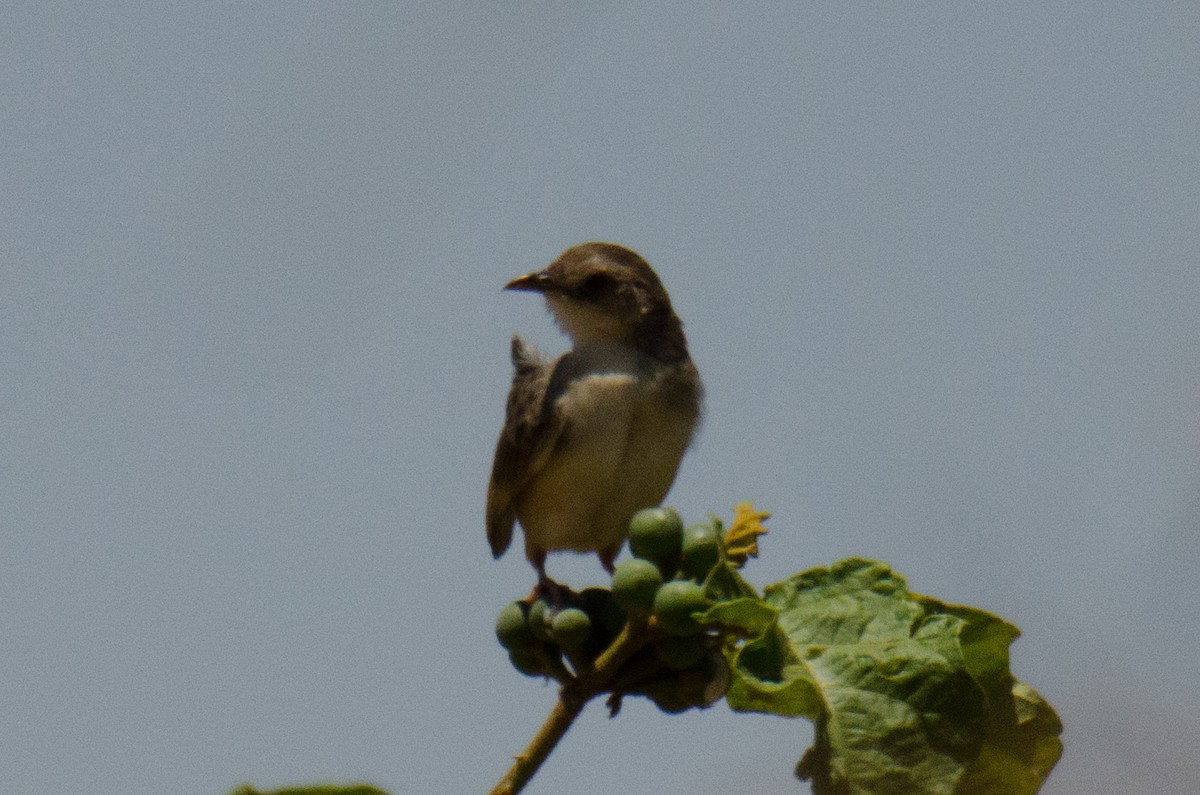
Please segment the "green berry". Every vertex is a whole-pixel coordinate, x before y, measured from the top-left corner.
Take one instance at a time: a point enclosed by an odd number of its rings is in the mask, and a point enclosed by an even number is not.
[[[510,651],[531,645],[534,640],[526,618],[527,606],[520,602],[511,602],[502,609],[497,618],[495,630],[499,643]]]
[[[638,558],[631,558],[622,561],[616,566],[612,580],[612,590],[613,598],[620,607],[630,612],[648,612],[654,602],[655,594],[663,583],[663,579],[658,567],[652,562]]]
[[[699,625],[692,617],[693,613],[706,611],[709,605],[703,587],[694,582],[686,580],[674,580],[664,584],[655,595],[653,603],[653,612],[663,630],[671,635],[687,635],[699,633],[701,629]]]
[[[706,637],[703,633],[683,636],[668,636],[662,639],[658,646],[659,656],[670,669],[681,670],[687,669],[698,663],[708,650]]]
[[[561,611],[554,617],[551,627],[551,635],[559,647],[567,651],[575,650],[584,644],[587,640],[591,630],[591,621],[588,615],[582,610],[578,608],[568,608]]]
[[[532,645],[510,650],[509,657],[511,664],[522,674],[533,677],[549,676],[551,671],[550,665],[544,647],[540,645]]]
[[[634,556],[657,563],[661,568],[672,571],[681,549],[683,529],[681,517],[672,508],[656,507],[643,509],[634,514],[630,522],[629,547]]]
[[[554,615],[554,608],[542,599],[536,599],[528,610],[527,622],[532,635],[539,640],[551,641],[550,628]]]
[[[609,639],[616,636],[622,629],[626,620],[625,612],[616,602],[612,593],[609,589],[597,587],[589,587],[579,593],[579,601],[582,608],[592,620],[593,626],[603,630]]]
[[[681,568],[686,576],[702,582],[720,560],[723,544],[719,531],[712,523],[693,525],[684,531],[682,542],[682,561]]]

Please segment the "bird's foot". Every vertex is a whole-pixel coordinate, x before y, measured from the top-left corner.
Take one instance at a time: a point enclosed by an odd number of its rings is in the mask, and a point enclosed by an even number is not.
[[[543,573],[541,573],[538,581],[532,590],[529,597],[530,602],[542,599],[553,606],[561,608],[569,602],[570,588],[555,581]]]

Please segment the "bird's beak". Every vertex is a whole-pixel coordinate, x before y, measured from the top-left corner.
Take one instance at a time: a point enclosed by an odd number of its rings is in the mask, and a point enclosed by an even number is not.
[[[537,292],[545,292],[553,288],[553,282],[550,276],[544,271],[538,271],[514,279],[505,285],[504,289],[511,290]]]

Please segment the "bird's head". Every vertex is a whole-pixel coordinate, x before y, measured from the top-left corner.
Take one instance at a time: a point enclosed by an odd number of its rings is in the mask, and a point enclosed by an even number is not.
[[[548,268],[514,279],[504,289],[541,292],[555,321],[577,346],[594,342],[620,342],[637,345],[644,336],[664,327],[679,324],[672,310],[669,297],[657,276],[645,260],[632,250],[612,243],[590,242],[567,249]]]

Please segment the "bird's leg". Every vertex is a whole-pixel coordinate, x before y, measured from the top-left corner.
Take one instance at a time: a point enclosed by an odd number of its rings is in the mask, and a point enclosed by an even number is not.
[[[547,576],[543,576],[534,587],[529,598],[533,600],[541,598],[555,608],[561,608],[568,603],[567,594],[570,589]]]
[[[617,555],[619,554],[622,544],[616,546],[600,550],[597,553],[599,559],[602,566],[610,575],[614,573],[615,566],[614,562]]]
[[[527,549],[527,558],[538,574],[538,581],[531,592],[529,598],[530,603],[540,598],[545,600],[554,607],[562,607],[566,602],[566,596],[567,588],[550,578],[545,572],[546,550],[536,549]]]

